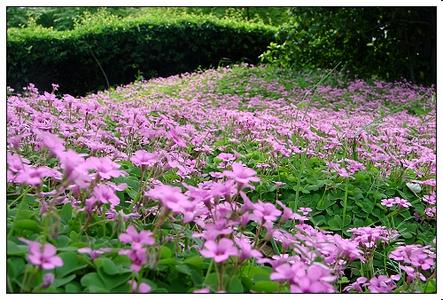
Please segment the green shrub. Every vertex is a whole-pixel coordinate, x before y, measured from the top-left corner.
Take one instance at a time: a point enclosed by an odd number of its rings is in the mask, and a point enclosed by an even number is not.
[[[259,56],[274,39],[275,27],[257,24],[251,24],[228,20],[219,20],[210,16],[177,16],[172,19],[139,17],[121,19],[107,16],[105,23],[103,19],[92,16],[73,30],[67,31],[57,31],[43,27],[12,28],[8,30],[7,51],[7,84],[17,90],[32,81],[39,88],[48,89],[53,82],[61,85],[61,91],[76,94],[82,94],[116,84],[128,83],[134,80],[137,75],[145,77],[164,76],[190,71],[200,67],[217,66],[221,60],[233,62],[245,61],[251,63],[257,62]]]
[[[314,8],[298,7],[291,10],[291,16],[286,24],[280,27],[277,37],[277,42],[272,44],[262,56],[263,61],[286,67],[302,70],[319,68],[326,69],[332,68],[341,62],[340,67],[361,78],[370,79],[374,77],[392,81],[404,78],[416,82],[428,84],[436,82],[436,7],[318,7]]]

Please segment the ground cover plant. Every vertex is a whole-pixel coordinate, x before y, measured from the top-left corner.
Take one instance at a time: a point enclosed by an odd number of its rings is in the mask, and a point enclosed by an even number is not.
[[[349,80],[339,72],[305,72],[296,74],[278,68],[242,65],[137,82],[80,98],[58,93],[58,86],[47,92],[39,91],[31,84],[22,91],[10,91],[7,101],[7,237],[7,292],[106,292],[163,293],[170,292],[287,293],[371,293],[436,292],[436,156],[435,89],[402,82]]]

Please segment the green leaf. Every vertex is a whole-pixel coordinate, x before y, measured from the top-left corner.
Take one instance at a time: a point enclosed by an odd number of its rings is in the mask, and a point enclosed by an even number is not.
[[[27,230],[39,233],[41,230],[39,223],[34,220],[28,219],[22,219],[20,220],[16,220],[16,222],[14,224],[14,230]]]
[[[126,274],[118,274],[110,275],[104,272],[103,267],[99,267],[98,270],[98,275],[101,279],[104,284],[108,289],[112,289],[126,282],[130,279],[131,275],[130,271],[125,273]]]
[[[170,248],[165,246],[161,246],[159,250],[159,255],[160,259],[166,258],[170,258],[172,256],[172,252]]]
[[[263,280],[261,281],[257,281],[251,289],[258,292],[264,292],[269,293],[278,291],[279,285],[277,282],[266,280],[268,281]]]
[[[85,287],[91,292],[98,291],[95,289],[102,289],[105,291],[106,291],[106,287],[101,279],[96,272],[92,272],[83,276],[80,281],[81,285]],[[91,289],[92,286],[92,291]]]
[[[186,258],[183,262],[187,264],[200,269],[206,266],[207,264],[207,263],[201,256],[197,255],[196,255],[194,256],[193,256]]]
[[[7,255],[13,255],[22,256],[27,253],[27,246],[23,245],[18,245],[14,242],[10,240],[8,240],[7,243]]]
[[[340,230],[342,227],[342,220],[340,216],[336,215],[328,221],[328,223],[329,229],[334,230]]]
[[[178,272],[185,274],[190,276],[191,274],[191,269],[186,265],[176,265],[175,268]]]
[[[18,279],[19,276],[24,273],[26,264],[24,259],[19,257],[13,257],[7,259],[7,274],[9,278],[14,278]]]
[[[81,289],[80,285],[76,282],[71,282],[65,285],[65,292],[68,293],[78,293],[82,290]]]
[[[60,212],[60,216],[63,222],[66,224],[71,220],[72,216],[72,208],[71,204],[65,204],[61,210]]]
[[[95,262],[96,266],[101,267],[106,274],[111,275],[122,273],[123,273],[120,268],[117,267],[113,261],[108,258],[106,258],[102,257],[95,260]],[[129,271],[128,269],[126,272]]]
[[[60,287],[72,281],[76,276],[77,275],[73,274],[69,276],[64,278],[58,279],[60,278],[56,278],[53,284],[55,288],[56,287]]]
[[[176,263],[176,259],[174,258],[167,258],[163,259],[160,259],[158,263],[158,265],[175,265]]]
[[[236,293],[243,293],[244,291],[241,279],[237,276],[233,276],[230,281],[228,287],[227,291],[229,292]]]
[[[69,244],[70,240],[67,236],[63,235],[59,235],[61,236],[57,237],[55,245],[58,249],[65,247]]]
[[[87,265],[82,257],[77,254],[78,253],[72,252],[66,252],[59,254],[59,255],[63,261],[63,266],[55,270],[56,277],[62,278],[69,274],[73,272],[84,268],[88,266]]]
[[[210,273],[205,279],[204,284],[209,287],[213,290],[217,290],[217,281],[218,283],[217,274],[215,273]]]

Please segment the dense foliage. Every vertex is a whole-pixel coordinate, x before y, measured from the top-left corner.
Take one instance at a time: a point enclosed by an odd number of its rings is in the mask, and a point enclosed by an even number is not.
[[[298,293],[351,292],[436,292],[435,248],[436,218],[436,155],[435,90],[405,82],[349,81],[340,74],[305,73],[297,74],[281,69],[241,66],[144,81],[81,98],[59,94],[56,84],[51,92],[40,93],[32,84],[21,94],[9,96],[7,100],[8,149],[7,156],[7,288],[9,292],[294,292]]]
[[[36,26],[18,29],[14,28],[8,29],[7,52],[7,82],[9,86],[18,89],[30,82],[44,89],[49,89],[53,82],[59,83],[63,91],[77,95],[105,88],[111,85],[131,82],[138,77],[150,78],[156,76],[164,76],[212,66],[239,61],[256,62],[259,56],[274,38],[276,28],[265,25],[218,19],[210,16],[188,16],[165,18],[161,16],[144,16],[121,19],[110,14],[102,14],[101,17],[90,15],[70,31],[58,31]]]
[[[48,28],[51,27],[57,30],[70,30],[75,28],[76,23],[82,20],[85,16],[99,14],[105,11],[114,16],[122,17],[147,15],[151,16],[160,15],[170,18],[173,16],[192,15],[211,15],[220,18],[228,19],[247,22],[261,23],[271,25],[278,25],[283,24],[286,20],[288,8],[282,7],[160,7],[62,7],[7,7],[7,24],[8,28],[15,27],[23,27],[37,25]]]
[[[298,69],[315,68],[331,68],[340,63],[343,68],[361,77],[371,78],[373,76],[387,80],[397,80],[404,78],[414,81],[428,84],[436,82],[436,7],[404,7],[398,8],[380,7],[338,8],[340,7],[324,8],[293,8],[290,20],[280,28],[278,42],[272,43],[263,56],[264,61],[272,62],[282,66]]]

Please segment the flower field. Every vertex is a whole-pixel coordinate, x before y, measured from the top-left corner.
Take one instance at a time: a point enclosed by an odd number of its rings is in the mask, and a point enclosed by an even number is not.
[[[436,289],[436,89],[402,82],[348,80],[341,74],[291,73],[276,68],[239,65],[133,83],[81,98],[58,94],[56,84],[49,92],[39,91],[31,84],[19,93],[11,92],[7,100],[7,292],[112,293],[362,293],[434,293]]]

